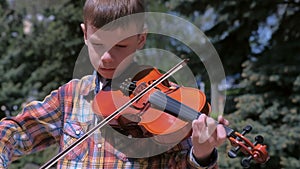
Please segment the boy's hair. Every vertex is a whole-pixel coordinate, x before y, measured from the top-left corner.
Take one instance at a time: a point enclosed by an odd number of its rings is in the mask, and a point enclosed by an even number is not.
[[[84,23],[86,27],[90,25],[94,26],[96,28],[100,28],[107,24],[112,22],[120,18],[134,14],[141,13],[145,13],[144,2],[143,0],[86,0],[83,10]],[[143,27],[143,20],[143,15],[134,15],[134,17],[130,19],[136,23],[141,23],[142,23],[142,25],[138,24],[138,25]],[[125,26],[129,24],[129,22],[128,17],[126,17],[126,18],[123,22],[123,19],[120,24],[119,21],[117,25],[112,24],[113,26],[112,28],[110,25],[110,29],[112,29],[120,26]]]

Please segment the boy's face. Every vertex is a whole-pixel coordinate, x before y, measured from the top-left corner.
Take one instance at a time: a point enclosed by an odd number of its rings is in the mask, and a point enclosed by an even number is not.
[[[136,30],[135,25],[125,31],[125,29],[120,28],[110,31],[106,31],[100,30],[88,24],[86,28],[84,24],[81,25],[84,35],[85,42],[88,47],[89,55],[91,63],[101,76],[108,79],[111,79],[124,71],[128,65],[132,62],[133,57],[132,55],[136,50],[140,49],[144,46],[146,39],[146,34],[135,34]]]

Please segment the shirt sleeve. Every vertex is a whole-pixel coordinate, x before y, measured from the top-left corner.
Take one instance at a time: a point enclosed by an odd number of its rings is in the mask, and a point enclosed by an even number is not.
[[[34,101],[25,106],[23,110],[18,116],[5,118],[0,121],[0,168],[7,168],[9,163],[14,160],[24,155],[42,150],[57,142],[58,142],[60,136],[62,123],[62,113],[60,110],[60,106],[58,90],[54,91],[41,102]]]
[[[210,154],[210,158],[207,166],[203,166],[198,163],[192,152],[193,147],[192,147],[189,153],[188,162],[193,168],[200,169],[216,169],[218,168],[217,164],[218,154],[217,149],[214,149],[211,155]]]

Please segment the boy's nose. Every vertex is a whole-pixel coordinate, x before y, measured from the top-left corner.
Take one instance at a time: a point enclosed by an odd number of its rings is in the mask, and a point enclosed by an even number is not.
[[[101,58],[102,62],[107,63],[109,63],[113,61],[112,57],[109,51],[107,52],[105,52],[102,56]]]

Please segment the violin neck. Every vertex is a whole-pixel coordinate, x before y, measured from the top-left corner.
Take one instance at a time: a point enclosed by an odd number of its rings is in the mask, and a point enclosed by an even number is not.
[[[176,117],[182,120],[187,122],[191,122],[199,117],[202,113],[197,111],[186,105],[170,97],[164,93],[160,91],[155,91],[157,92],[152,93],[149,98],[149,102],[151,103],[151,107],[160,110]],[[224,126],[226,132],[228,137],[233,135],[235,131],[232,129],[226,126]],[[216,120],[216,124],[218,124],[218,123]]]
[[[201,114],[196,111],[188,106],[183,104],[176,100],[168,96],[164,93],[160,91],[155,91],[157,92],[152,93],[149,98],[149,102],[151,103],[151,107],[160,110],[176,117],[182,120],[187,122],[191,122],[199,117]]]

